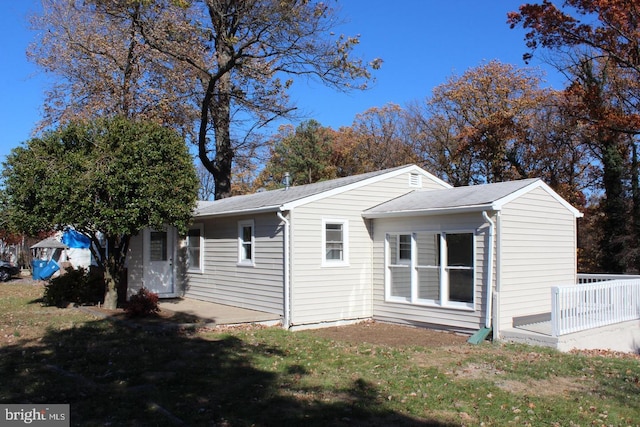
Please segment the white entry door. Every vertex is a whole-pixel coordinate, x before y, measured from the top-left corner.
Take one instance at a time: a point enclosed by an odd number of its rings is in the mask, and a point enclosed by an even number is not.
[[[143,250],[144,256],[144,286],[150,291],[156,293],[160,297],[171,297],[175,296],[175,281],[174,274],[175,228],[170,227],[161,230],[145,229],[144,236],[144,246]]]

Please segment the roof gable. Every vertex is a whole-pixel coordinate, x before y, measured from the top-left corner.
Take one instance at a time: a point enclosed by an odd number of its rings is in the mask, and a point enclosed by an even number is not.
[[[374,207],[363,212],[363,216],[367,218],[419,215],[430,215],[448,213],[458,213],[474,211],[491,210],[496,211],[501,210],[504,205],[536,188],[542,188],[572,213],[576,218],[583,215],[539,179],[525,179],[498,183],[459,187],[442,190],[428,191],[415,191]]]
[[[199,202],[194,215],[196,217],[221,216],[266,212],[284,211],[289,210],[301,205],[388,178],[409,172],[419,173],[440,184],[444,187],[450,188],[450,185],[415,165],[409,165],[394,168],[320,182],[312,184],[291,187],[245,195],[231,197],[210,202]]]

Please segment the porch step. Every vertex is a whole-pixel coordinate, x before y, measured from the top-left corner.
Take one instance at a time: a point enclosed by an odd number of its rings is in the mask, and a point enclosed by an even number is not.
[[[484,327],[479,330],[470,337],[467,341],[469,343],[474,344],[478,344],[484,341],[487,337],[492,331],[492,328],[488,328]]]

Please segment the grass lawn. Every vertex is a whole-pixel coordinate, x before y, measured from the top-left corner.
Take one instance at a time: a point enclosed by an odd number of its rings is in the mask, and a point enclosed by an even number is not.
[[[244,328],[197,331],[132,327],[93,316],[82,311],[41,306],[42,286],[15,281],[0,284],[0,403],[68,403],[71,407],[71,425],[94,426],[146,425],[233,426],[389,426],[529,425],[534,426],[640,426],[640,358],[615,354],[566,354],[543,348],[485,343],[477,346],[466,344],[434,347],[403,345],[379,345],[325,338],[316,331],[288,332],[278,328]]]

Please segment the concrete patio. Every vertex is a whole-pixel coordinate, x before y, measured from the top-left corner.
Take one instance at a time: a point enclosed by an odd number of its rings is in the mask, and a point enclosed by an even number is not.
[[[556,337],[552,336],[552,329],[550,321],[540,322],[523,325],[500,331],[501,340],[550,347],[566,352],[575,349],[591,350],[598,349],[640,354],[640,322],[635,320],[567,334]]]
[[[161,299],[159,305],[161,309],[169,310],[174,312],[196,317],[208,324],[219,325],[234,325],[252,323],[273,326],[281,323],[281,317],[276,314],[235,307],[216,303],[186,298],[177,298],[173,299]]]

